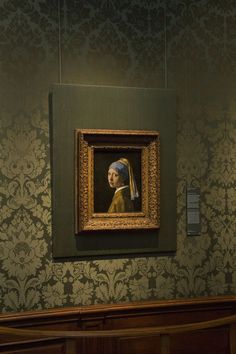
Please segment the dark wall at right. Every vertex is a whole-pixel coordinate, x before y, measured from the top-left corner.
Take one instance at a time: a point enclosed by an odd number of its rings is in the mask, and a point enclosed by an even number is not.
[[[0,199],[1,203],[0,226],[0,308],[3,312],[87,304],[214,295],[236,293],[236,99],[236,0],[105,0],[33,0],[1,0],[0,5],[0,110],[1,123],[0,140],[0,162],[1,174]],[[79,260],[68,262],[55,262],[52,258],[51,215],[51,189],[49,154],[48,95],[51,83],[64,83],[156,87],[177,89],[177,222],[177,251],[175,256],[165,256],[100,260]],[[201,191],[202,236],[186,237],[186,186],[199,186]]]

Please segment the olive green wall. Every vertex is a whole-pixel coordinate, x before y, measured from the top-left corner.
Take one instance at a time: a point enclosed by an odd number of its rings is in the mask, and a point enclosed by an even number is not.
[[[236,100],[236,4],[234,0],[120,0],[78,0],[0,0],[0,110],[1,122],[0,159],[1,173],[0,196],[1,203],[0,250],[0,307],[2,312],[60,306],[153,299],[163,299],[236,293]],[[177,256],[81,261],[60,263],[52,261],[48,107],[48,96],[50,85],[54,82],[129,86],[164,87],[167,81],[169,87],[177,90],[178,107],[177,112],[178,127],[177,144]],[[202,233],[200,237],[186,238],[186,184],[200,186],[201,190]]]

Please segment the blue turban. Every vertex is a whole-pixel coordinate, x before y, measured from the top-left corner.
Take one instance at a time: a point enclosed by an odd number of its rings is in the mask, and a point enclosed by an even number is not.
[[[118,174],[122,176],[124,180],[127,180],[129,177],[128,167],[122,163],[118,161],[116,161],[112,163],[109,167],[109,169],[111,168],[115,170]]]

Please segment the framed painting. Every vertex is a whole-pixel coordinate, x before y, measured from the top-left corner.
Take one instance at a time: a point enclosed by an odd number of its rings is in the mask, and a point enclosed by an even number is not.
[[[107,130],[75,129],[75,228],[76,234],[87,232],[102,230],[135,230],[158,229],[160,225],[160,145],[159,131],[124,130]]]

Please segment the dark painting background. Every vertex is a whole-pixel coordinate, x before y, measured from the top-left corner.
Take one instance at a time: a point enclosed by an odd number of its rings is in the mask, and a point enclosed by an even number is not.
[[[107,176],[109,167],[112,162],[116,161],[120,158],[123,157],[128,159],[132,167],[140,197],[135,200],[135,211],[141,211],[142,190],[141,189],[141,151],[100,151],[102,150],[96,151],[95,149],[94,154],[94,212],[107,212],[114,194],[115,190],[109,186]]]

